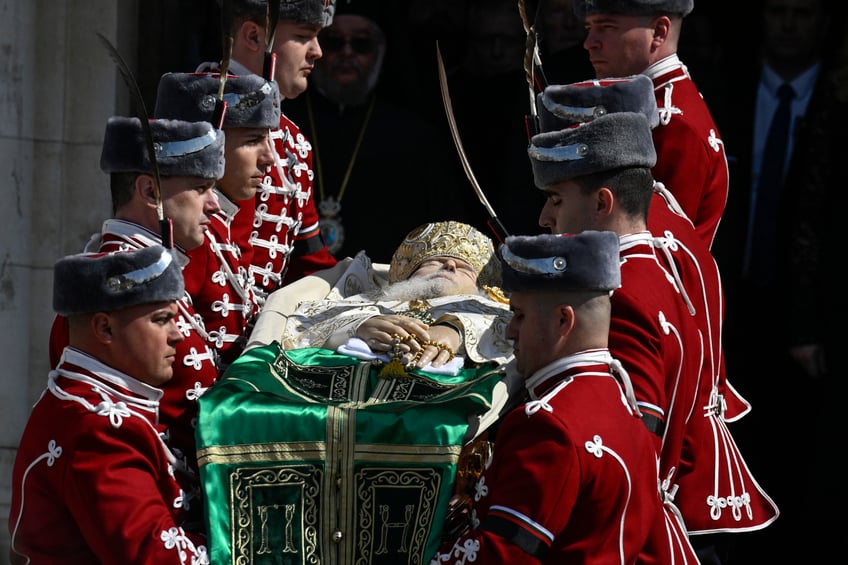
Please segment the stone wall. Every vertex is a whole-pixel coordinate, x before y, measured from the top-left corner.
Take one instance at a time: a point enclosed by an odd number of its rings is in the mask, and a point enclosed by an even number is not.
[[[128,112],[128,91],[95,32],[101,32],[113,42],[132,65],[136,48],[137,0],[0,0],[0,112],[0,253],[0,356],[5,374],[0,392],[0,563],[8,562],[9,538],[7,522],[11,492],[11,471],[17,445],[32,405],[44,387],[48,370],[48,337],[52,319],[52,265],[60,256],[80,250],[110,212],[108,180],[98,167],[105,122],[110,115]]]

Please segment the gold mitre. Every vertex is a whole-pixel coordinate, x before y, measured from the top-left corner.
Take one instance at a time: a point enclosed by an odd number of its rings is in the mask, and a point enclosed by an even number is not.
[[[453,257],[464,261],[471,265],[478,273],[478,285],[500,285],[500,264],[496,257],[493,243],[491,239],[470,225],[455,221],[444,221],[421,225],[409,232],[392,257],[389,270],[389,281],[393,283],[407,279],[418,267],[423,262],[433,257],[442,256]]]

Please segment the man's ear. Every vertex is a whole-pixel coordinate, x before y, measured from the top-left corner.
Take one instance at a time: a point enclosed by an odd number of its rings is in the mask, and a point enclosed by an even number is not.
[[[158,203],[159,196],[157,192],[153,176],[146,174],[139,174],[136,178],[134,184],[134,189],[136,194],[142,201],[155,208]]]
[[[657,16],[652,23],[652,47],[656,48],[657,47],[669,39],[671,28],[671,19],[667,16]]]
[[[112,333],[112,318],[108,313],[102,312],[98,312],[91,316],[90,323],[92,332],[98,341],[102,343],[109,343],[113,340]]]
[[[558,307],[560,323],[559,331],[561,336],[566,337],[569,335],[573,328],[575,323],[575,315],[574,308],[567,304],[560,304]]]
[[[241,43],[250,50],[255,52],[260,51],[264,51],[265,47],[265,29],[256,23],[248,20],[243,22],[237,31],[238,38],[241,38]]]
[[[607,187],[601,187],[598,191],[596,199],[596,212],[600,215],[607,216],[611,214],[615,203],[615,196],[611,190]]]

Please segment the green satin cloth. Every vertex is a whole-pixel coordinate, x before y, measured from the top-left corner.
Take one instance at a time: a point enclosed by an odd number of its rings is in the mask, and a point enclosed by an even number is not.
[[[469,416],[489,410],[493,390],[501,375],[492,364],[448,376],[413,371],[405,378],[379,378],[380,367],[328,350],[316,348],[282,351],[276,343],[246,352],[229,367],[222,379],[201,396],[196,435],[201,479],[204,491],[210,556],[212,564],[426,564],[439,547],[441,529],[453,489],[456,467]]]

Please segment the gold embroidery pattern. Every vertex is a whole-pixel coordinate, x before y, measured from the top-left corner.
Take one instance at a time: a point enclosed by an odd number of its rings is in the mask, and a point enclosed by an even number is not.
[[[319,527],[319,514],[316,501],[323,477],[322,469],[311,464],[280,468],[238,468],[230,474],[230,497],[232,501],[232,534],[233,564],[244,565],[278,559],[284,557],[292,562],[317,563],[317,543]]]
[[[433,502],[437,500],[441,483],[440,473],[433,469],[407,469],[370,467],[359,470],[356,477],[358,507],[357,511],[358,531],[356,565],[365,565],[380,561],[396,563],[423,563],[425,558],[423,554],[434,516]]]

